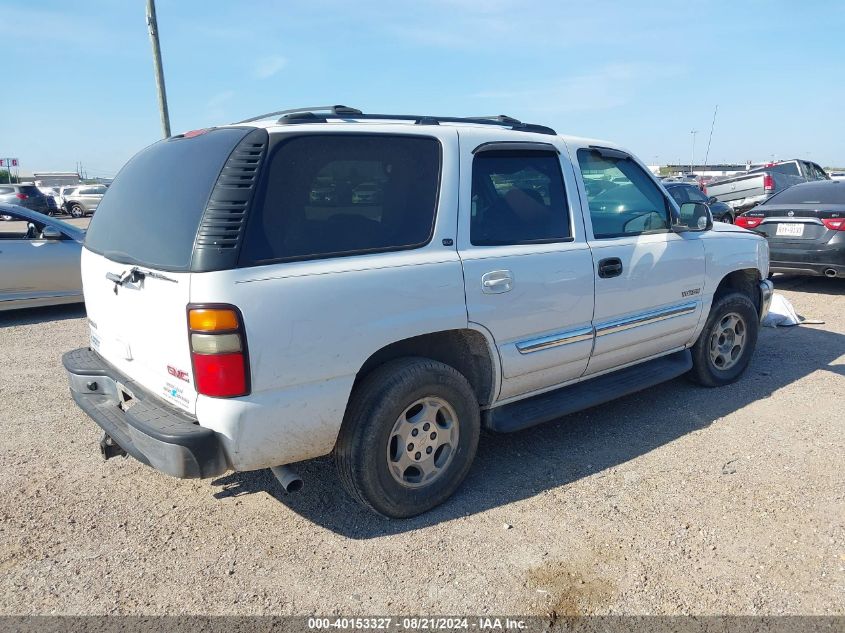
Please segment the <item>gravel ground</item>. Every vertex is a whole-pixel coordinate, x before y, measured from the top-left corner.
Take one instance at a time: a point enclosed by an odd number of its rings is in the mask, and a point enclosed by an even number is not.
[[[101,432],[70,400],[59,358],[63,351],[86,344],[86,324],[81,306],[0,313],[0,596],[0,614],[266,614],[491,613],[544,614],[845,614],[845,438],[842,400],[845,392],[845,280],[777,278],[776,283],[801,314],[827,323],[762,332],[754,362],[741,382],[718,390],[699,389],[682,379],[513,436],[483,436],[474,468],[458,494],[437,510],[409,521],[386,521],[358,507],[343,494],[328,458],[300,465],[305,491],[286,497],[268,471],[227,475],[213,480],[183,481],[168,478],[130,459],[100,460],[97,444]]]

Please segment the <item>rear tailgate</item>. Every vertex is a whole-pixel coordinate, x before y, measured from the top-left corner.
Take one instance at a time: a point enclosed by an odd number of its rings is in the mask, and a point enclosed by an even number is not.
[[[746,198],[765,194],[763,178],[764,174],[753,174],[751,175],[741,176],[721,181],[710,183],[707,187],[708,195],[715,197],[720,201],[725,202],[729,202]]]
[[[90,346],[106,360],[153,394],[190,413],[194,413],[196,394],[193,383],[188,334],[186,308],[189,301],[190,273],[159,272],[144,267],[136,275],[137,281],[128,281],[119,285],[107,277],[122,276],[132,270],[132,266],[111,261],[84,248],[81,261],[84,293],[90,329]]]
[[[821,221],[833,217],[840,217],[845,210],[845,206],[836,207],[828,205],[825,210],[817,209],[817,205],[794,203],[790,204],[774,205],[769,204],[759,206],[746,214],[750,218],[761,218],[763,222],[753,229],[764,235],[770,242],[773,247],[788,247],[794,245],[800,248],[811,242],[826,243],[832,235]]]
[[[191,359],[187,309],[190,298],[191,275],[199,270],[221,270],[233,267],[247,206],[260,165],[267,131],[238,127],[203,130],[162,140],[141,151],[124,166],[104,195],[87,232],[82,257],[83,290],[91,329],[91,347],[122,373],[159,398],[190,413],[195,413],[196,393]]]

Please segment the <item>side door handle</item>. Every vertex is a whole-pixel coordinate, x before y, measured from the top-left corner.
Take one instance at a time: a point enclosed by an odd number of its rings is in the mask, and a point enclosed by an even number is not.
[[[497,270],[488,272],[481,276],[482,288],[482,292],[486,294],[499,294],[511,291],[514,283],[512,272],[507,270]]]
[[[613,257],[600,260],[598,266],[598,276],[601,278],[610,278],[619,276],[623,271],[622,259]]]

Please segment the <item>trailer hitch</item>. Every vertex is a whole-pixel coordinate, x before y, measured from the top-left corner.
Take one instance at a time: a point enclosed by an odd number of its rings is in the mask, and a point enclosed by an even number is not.
[[[108,434],[104,433],[99,445],[100,445],[101,454],[104,460],[107,460],[114,457],[122,456],[126,457],[127,455],[126,451],[110,436]]]

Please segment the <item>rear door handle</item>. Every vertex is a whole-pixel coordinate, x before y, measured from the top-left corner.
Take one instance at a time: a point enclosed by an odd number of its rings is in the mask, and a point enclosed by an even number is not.
[[[608,258],[600,260],[598,266],[598,276],[601,278],[610,278],[619,276],[623,271],[623,265],[621,259],[613,257],[615,258]]]
[[[482,286],[482,292],[486,294],[499,294],[509,292],[513,287],[513,277],[511,271],[507,270],[497,270],[488,272],[481,276]]]

